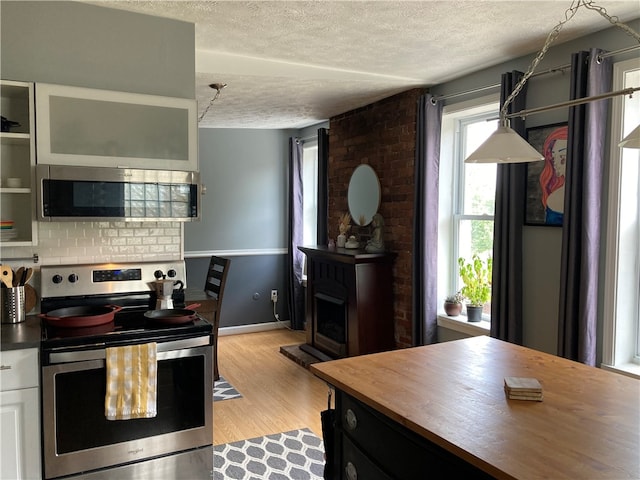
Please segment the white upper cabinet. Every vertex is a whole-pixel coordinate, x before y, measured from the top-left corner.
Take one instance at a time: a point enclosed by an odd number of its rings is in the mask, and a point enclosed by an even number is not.
[[[0,137],[0,222],[2,222],[0,232],[0,248],[8,246],[31,246],[37,244],[37,223],[35,219],[35,196],[32,189],[35,166],[35,148],[33,94],[33,83],[5,80],[0,80],[0,112],[5,119]]]
[[[198,171],[197,140],[197,107],[196,100],[36,83],[37,163],[46,164]]]

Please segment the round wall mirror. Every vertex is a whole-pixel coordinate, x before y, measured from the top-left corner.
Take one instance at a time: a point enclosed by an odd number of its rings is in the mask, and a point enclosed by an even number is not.
[[[377,212],[380,204],[381,190],[379,180],[375,172],[372,167],[366,164],[362,164],[355,168],[350,180],[348,190],[348,203],[349,211],[353,221],[357,225],[364,226],[369,224],[374,216]]]

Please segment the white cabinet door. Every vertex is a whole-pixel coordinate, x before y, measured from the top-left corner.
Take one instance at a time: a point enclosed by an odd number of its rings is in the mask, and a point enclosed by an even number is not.
[[[36,83],[37,162],[45,164],[194,171],[198,171],[197,144],[197,115],[196,100]]]
[[[18,390],[0,392],[0,479],[41,479],[39,419],[38,387]]]

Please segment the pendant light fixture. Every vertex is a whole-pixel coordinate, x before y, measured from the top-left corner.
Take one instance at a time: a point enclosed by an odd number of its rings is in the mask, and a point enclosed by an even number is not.
[[[497,128],[484,143],[479,146],[465,161],[465,163],[523,163],[544,160],[544,156],[542,155],[521,136],[510,128],[508,119],[501,116],[500,124]]]
[[[620,147],[629,148],[640,148],[640,124],[635,129],[630,132],[619,144]]]
[[[613,25],[621,29],[634,38],[640,43],[640,35],[624,23],[617,21],[617,17],[610,17],[604,8],[589,0],[573,0],[563,19],[549,33],[543,46],[531,63],[528,69],[505,101],[500,111],[500,124],[494,133],[470,155],[465,159],[465,163],[519,163],[545,160],[544,156],[537,151],[509,126],[509,118],[518,117],[525,117],[530,114],[573,105],[582,104],[619,95],[630,94],[640,88],[632,88],[617,92],[579,99],[561,104],[508,114],[508,107],[520,92],[566,23],[570,21],[581,6],[596,11]],[[630,133],[619,145],[628,148],[640,148],[640,125]]]

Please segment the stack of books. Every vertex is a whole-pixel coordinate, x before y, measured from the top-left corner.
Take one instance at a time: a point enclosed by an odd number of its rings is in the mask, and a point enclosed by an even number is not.
[[[0,220],[0,241],[6,241],[14,239],[17,235],[17,231],[14,227],[14,222],[11,220]]]
[[[542,401],[543,397],[542,387],[537,379],[528,377],[504,377],[504,389],[509,399],[520,400]]]

